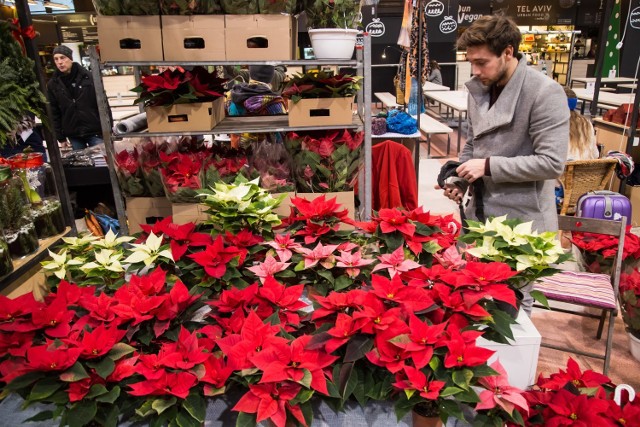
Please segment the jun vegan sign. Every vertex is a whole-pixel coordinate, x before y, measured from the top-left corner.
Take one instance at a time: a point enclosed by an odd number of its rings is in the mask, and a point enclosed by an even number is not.
[[[541,1],[533,0],[495,0],[493,9],[494,13],[501,12],[509,16],[513,17],[518,25],[573,25],[576,14],[576,0],[545,0]]]

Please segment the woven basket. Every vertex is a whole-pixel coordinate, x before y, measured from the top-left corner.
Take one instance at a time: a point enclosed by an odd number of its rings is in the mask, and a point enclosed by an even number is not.
[[[603,159],[567,161],[565,165],[565,170],[563,174],[559,179],[564,188],[564,199],[560,214],[567,215],[571,215],[575,214],[577,201],[580,196],[590,191],[604,190],[608,188],[617,163],[617,159],[605,158]]]

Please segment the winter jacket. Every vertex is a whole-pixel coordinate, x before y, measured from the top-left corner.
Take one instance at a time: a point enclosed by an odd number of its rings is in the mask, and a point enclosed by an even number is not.
[[[459,157],[461,163],[470,159],[490,159],[490,176],[482,177],[484,188],[480,196],[486,218],[507,214],[509,217],[534,222],[534,228],[541,232],[557,230],[557,217],[554,192],[555,180],[563,172],[567,154],[569,135],[569,111],[563,89],[557,82],[533,69],[527,67],[526,60],[521,58],[515,71],[495,103],[490,107],[490,90],[475,77],[465,84],[469,90],[468,105],[469,133],[467,142]],[[474,218],[476,212],[472,205],[465,212],[468,218]]]
[[[418,207],[418,200],[417,183],[411,151],[401,144],[388,140],[375,145],[372,149],[372,187],[373,209],[377,211],[384,208],[396,208],[403,207],[408,210],[412,210]]]
[[[62,141],[68,137],[82,137],[94,135],[101,135],[102,131],[94,86],[91,74],[77,63],[73,63],[72,73],[77,72],[71,86],[75,85],[75,96],[64,83],[61,77],[62,73],[57,71],[48,83],[47,88],[57,138]]]

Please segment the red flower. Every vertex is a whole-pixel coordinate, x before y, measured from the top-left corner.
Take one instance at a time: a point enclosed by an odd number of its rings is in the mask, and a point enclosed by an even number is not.
[[[125,321],[133,320],[132,326],[134,326],[146,320],[152,319],[157,308],[161,306],[167,297],[166,295],[162,296],[154,296],[146,295],[141,292],[134,286],[123,286],[114,293],[114,299],[119,303],[110,309]]]
[[[212,239],[211,235],[203,233],[195,233],[196,223],[188,223],[181,225],[173,224],[171,215],[151,226],[144,224],[140,225],[146,235],[152,233],[156,235],[164,235],[169,240],[174,261],[179,261],[185,253],[189,247],[200,246],[205,246],[211,243]],[[143,240],[144,234],[141,238]]]
[[[73,366],[79,357],[82,350],[78,348],[68,348],[64,347],[56,348],[46,345],[30,347],[27,351],[27,369],[31,371],[63,371]]]
[[[217,310],[223,313],[232,313],[239,309],[243,309],[248,312],[248,308],[255,303],[256,296],[258,289],[258,284],[255,283],[243,289],[235,288],[224,289],[221,293],[219,299],[207,303],[217,308]]]
[[[123,150],[116,154],[115,159],[115,163],[118,168],[126,172],[131,175],[135,175],[137,171],[139,166],[138,161],[138,153],[135,151],[130,152],[127,150]]]
[[[252,247],[263,242],[265,240],[262,236],[253,234],[250,229],[243,229],[235,235],[227,231],[225,235],[225,240],[229,245],[234,246],[240,248],[247,248]],[[287,260],[280,260],[284,262]]]
[[[55,338],[62,338],[67,336],[71,330],[71,326],[70,323],[75,316],[75,311],[67,309],[67,305],[63,298],[53,300],[49,306],[40,306],[40,308],[32,313],[32,319],[33,325],[39,329],[44,328],[44,332],[49,336]]]
[[[245,320],[239,335],[230,335],[219,340],[218,345],[227,356],[230,363],[234,369],[245,369],[253,367],[252,359],[257,354],[273,346],[285,346],[289,344],[286,339],[276,336],[280,329],[279,326],[273,326],[269,324],[265,324],[254,312],[250,312]]]
[[[609,406],[606,400],[591,398],[582,394],[576,395],[562,388],[555,394],[545,410],[543,412],[545,422],[545,426],[549,427],[564,426],[587,427],[596,426],[603,426],[607,424],[607,420],[603,416],[606,412]]]
[[[132,391],[129,391],[130,394],[136,396],[163,395],[172,395],[182,399],[186,398],[191,390],[196,384],[198,380],[194,375],[188,372],[179,372],[175,373],[169,372],[164,372],[160,378],[153,380],[146,380],[141,382],[130,384]]]
[[[421,288],[405,285],[402,281],[400,275],[396,275],[390,280],[382,276],[372,274],[371,279],[372,292],[381,299],[393,302],[403,307],[409,313],[415,313],[426,309],[435,304],[427,291]]]
[[[347,209],[339,210],[342,206],[336,202],[336,197],[326,200],[325,195],[322,195],[310,201],[306,199],[297,197],[291,198],[291,203],[297,210],[301,216],[291,215],[297,220],[311,220],[315,222],[324,221],[333,217],[342,220],[348,218],[348,213]]]
[[[10,333],[0,333],[0,354],[8,354],[15,357],[25,357],[27,349],[31,347],[35,336],[35,332],[14,332]]]
[[[101,357],[110,351],[116,343],[122,339],[126,333],[126,330],[119,330],[116,325],[108,327],[103,324],[97,327],[91,332],[85,330],[83,333],[82,339],[79,343],[79,347],[81,350],[81,359],[92,359]]]
[[[233,258],[239,257],[239,264],[243,264],[246,251],[233,246],[224,247],[224,237],[220,235],[214,240],[213,244],[207,246],[203,252],[196,253],[188,256],[191,258],[198,264],[204,267],[205,272],[210,276],[219,279],[223,277],[226,272],[227,268],[226,264],[230,262]]]
[[[106,379],[107,382],[112,383],[118,383],[124,379],[129,377],[137,373],[136,366],[135,366],[140,356],[133,356],[126,358],[122,358],[115,362],[115,367],[113,371]]]
[[[582,372],[578,364],[573,358],[569,358],[566,371],[561,370],[557,373],[551,375],[549,379],[539,381],[538,384],[542,389],[558,390],[564,388],[568,383],[572,383],[576,388],[598,388],[600,397],[606,397],[602,385],[611,384],[611,380],[605,375],[589,370]]]
[[[81,380],[70,383],[67,391],[69,396],[69,401],[74,402],[81,401],[89,392],[92,386],[96,384],[100,384],[104,385],[106,383],[102,378],[95,374],[90,374],[90,376]]]
[[[442,338],[444,334],[446,323],[430,325],[422,321],[416,316],[412,314],[409,321],[409,331],[408,340],[395,340],[393,341],[396,346],[400,347],[409,352],[416,368],[421,369],[425,367],[430,361],[434,352],[434,347]]]
[[[141,82],[145,90],[151,92],[161,90],[175,90],[183,82],[185,75],[178,71],[168,69],[161,73],[156,75],[146,75],[142,77]]]
[[[411,355],[411,353],[391,342],[391,340],[399,335],[407,333],[409,328],[401,322],[395,324],[390,328],[377,335],[374,340],[375,344],[374,348],[366,354],[367,359],[375,365],[386,368],[390,372],[394,374],[401,370],[405,367],[405,362]]]
[[[93,325],[97,326],[102,323],[110,323],[119,320],[116,313],[111,309],[119,303],[116,300],[102,291],[97,297],[89,297],[83,300],[79,301],[79,305],[88,311],[88,315],[91,320]]]
[[[441,390],[445,384],[444,382],[435,380],[429,381],[426,375],[420,370],[410,366],[404,366],[403,371],[396,374],[396,382],[392,385],[401,390],[414,390],[419,391],[419,395],[425,399],[430,400],[434,400],[438,399]]]
[[[374,334],[385,330],[397,323],[402,323],[403,315],[401,309],[397,307],[390,309],[386,306],[382,300],[372,293],[367,293],[361,306],[353,315],[353,318],[362,321],[360,324],[362,332],[366,334]]]
[[[323,369],[331,365],[339,357],[330,355],[320,350],[307,350],[306,348],[312,338],[310,335],[304,335],[292,341],[289,346],[283,346],[273,347],[256,355],[253,359],[255,364],[263,373],[260,383],[278,383],[290,380],[298,383],[303,379],[307,371],[311,373],[311,388],[328,396],[328,393],[325,376]]]
[[[378,217],[373,219],[380,222],[380,231],[385,234],[399,231],[406,236],[413,236],[415,229],[415,225],[409,222],[409,220],[405,213],[397,209],[389,209],[385,208],[380,210],[378,213]]]
[[[475,345],[475,339],[477,332],[473,331],[465,332],[460,333],[456,328],[450,328],[449,332],[451,337],[445,344],[449,351],[444,358],[444,364],[445,368],[471,367],[480,365],[486,362],[495,352]],[[473,340],[465,340],[465,336],[469,336],[470,332],[474,332],[470,335],[475,335]]]
[[[249,390],[238,402],[232,410],[247,413],[257,413],[256,421],[259,423],[268,419],[272,421],[276,427],[285,427],[288,410],[302,425],[307,426],[307,425],[301,410],[298,406],[293,406],[288,402],[296,397],[302,387],[297,384],[286,383],[281,385],[274,383],[267,384],[255,384],[249,385]]]
[[[357,289],[345,293],[331,292],[325,297],[318,295],[314,295],[312,298],[321,306],[315,309],[312,315],[312,319],[318,325],[322,324],[317,320],[331,315],[346,311],[349,308],[355,308],[359,306],[367,292]]]
[[[40,309],[44,304],[35,300],[32,291],[13,299],[0,294],[0,331],[9,331],[24,332],[37,329],[33,324],[30,318],[30,314]]]
[[[299,325],[299,316],[296,312],[308,306],[307,304],[301,301],[300,298],[304,289],[304,285],[291,286],[287,287],[279,283],[272,277],[268,277],[258,292],[258,296],[266,300],[278,309],[280,320],[284,325]]]
[[[204,392],[205,396],[214,396],[223,393],[226,381],[233,372],[231,368],[226,365],[222,357],[218,357],[212,353],[204,362],[205,374],[200,378],[200,382],[206,383],[204,386]]]
[[[633,402],[626,403],[622,408],[613,400],[608,400],[609,406],[608,410],[603,415],[617,424],[614,425],[620,425],[626,427],[640,427],[640,399],[636,398]]]
[[[167,343],[162,346],[161,353],[162,357],[160,362],[163,366],[174,369],[188,370],[199,364],[204,362],[208,357],[208,353],[204,352],[204,348],[199,345],[198,338],[196,333],[191,333],[181,325],[178,340],[174,343]]]
[[[361,325],[363,322],[360,320],[356,321],[354,318],[343,313],[339,313],[335,322],[335,326],[327,331],[328,335],[332,337],[325,342],[325,349],[329,354],[348,342],[351,337],[360,331]]]
[[[191,295],[187,287],[179,280],[177,280],[169,292],[168,297],[166,297],[159,308],[155,312],[156,321],[168,321],[175,318],[200,298],[201,294]]]
[[[487,409],[491,409],[498,406],[505,410],[508,414],[512,414],[517,407],[519,411],[528,412],[528,403],[522,395],[523,391],[509,384],[507,373],[498,360],[491,365],[494,370],[498,372],[498,375],[479,378],[479,384],[487,389],[483,391],[479,394],[480,402],[476,407],[476,410]]]
[[[443,281],[454,286],[455,290],[461,292],[463,298],[467,305],[471,306],[483,299],[489,297],[493,299],[503,301],[515,307],[516,303],[515,291],[503,282],[516,274],[508,265],[500,262],[482,263],[469,261],[464,269],[449,272],[441,277]]]

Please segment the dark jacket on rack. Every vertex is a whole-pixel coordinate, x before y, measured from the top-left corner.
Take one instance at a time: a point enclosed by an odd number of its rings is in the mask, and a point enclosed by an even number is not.
[[[69,137],[82,137],[94,135],[101,135],[102,131],[95,90],[91,74],[77,63],[73,63],[71,72],[66,75],[57,70],[47,85],[48,96],[51,106],[56,135],[59,140],[63,140]]]

